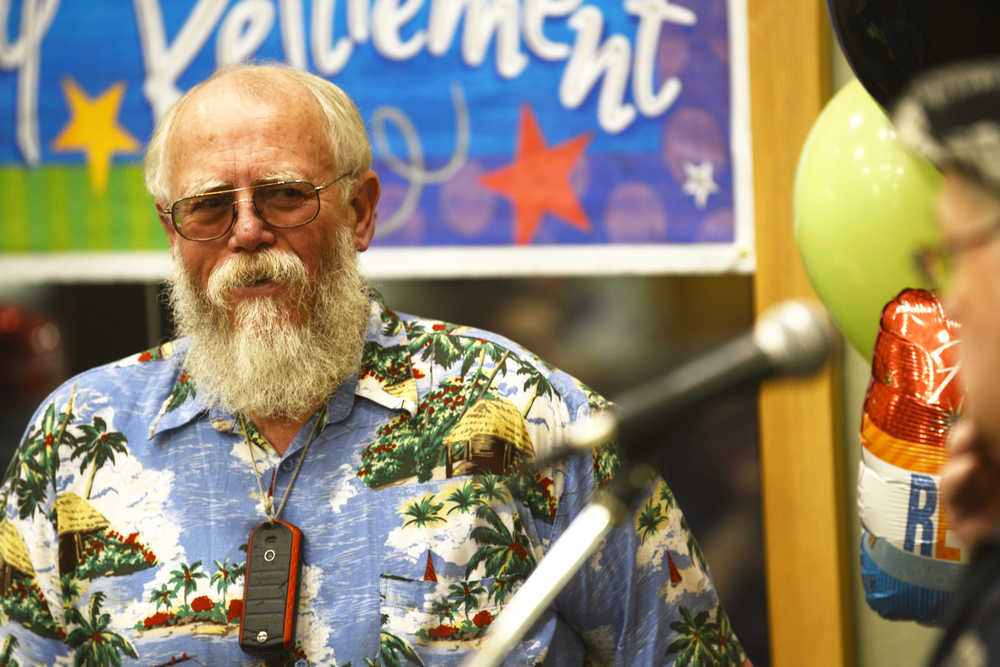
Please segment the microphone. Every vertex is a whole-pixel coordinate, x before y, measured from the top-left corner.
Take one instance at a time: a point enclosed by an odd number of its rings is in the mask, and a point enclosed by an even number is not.
[[[786,376],[799,377],[811,375],[823,367],[833,348],[835,329],[824,308],[814,301],[790,300],[779,303],[765,311],[750,331],[691,361],[618,397],[613,402],[616,408],[598,413],[572,430],[564,447],[543,458],[546,464],[572,451],[589,450],[616,438],[625,455],[640,454],[647,446],[648,434],[662,430],[667,420],[686,409],[731,390],[755,385],[769,378]]]

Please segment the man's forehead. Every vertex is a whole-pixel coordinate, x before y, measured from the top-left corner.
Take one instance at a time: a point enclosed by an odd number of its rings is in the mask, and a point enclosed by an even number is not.
[[[241,180],[248,178],[254,183],[277,180],[308,180],[333,166],[325,163],[332,160],[328,122],[319,104],[307,90],[294,82],[280,81],[274,95],[261,97],[256,88],[241,86],[238,80],[213,80],[193,93],[178,110],[166,147],[166,163],[169,183],[183,191],[171,193],[175,199],[213,189],[250,185],[250,182],[233,183],[236,173],[219,174],[219,169],[238,164],[250,171],[238,173]],[[266,159],[274,158],[277,162],[255,162],[246,152],[262,144],[276,149]],[[176,181],[183,172],[183,182]]]
[[[300,122],[310,126],[323,117],[322,109],[313,95],[299,83],[279,77],[264,78],[252,78],[230,76],[212,80],[195,90],[182,103],[175,120],[175,127],[180,129],[195,120],[210,128],[234,113],[264,119],[277,118],[287,123]]]

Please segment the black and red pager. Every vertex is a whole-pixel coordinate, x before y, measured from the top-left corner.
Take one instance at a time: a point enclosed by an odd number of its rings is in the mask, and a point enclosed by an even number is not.
[[[248,541],[243,613],[241,619],[239,641],[242,651],[254,654],[269,654],[294,648],[301,552],[303,537],[302,532],[292,524],[277,519],[261,523],[251,533]]]

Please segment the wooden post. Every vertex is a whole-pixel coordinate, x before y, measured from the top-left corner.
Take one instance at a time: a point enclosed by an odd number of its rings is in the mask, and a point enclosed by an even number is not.
[[[841,427],[840,364],[835,362],[821,375],[804,383],[781,382],[763,388],[760,395],[760,440],[763,487],[765,551],[772,660],[775,667],[809,665],[851,666],[856,662],[851,614],[846,519],[846,504]],[[799,153],[813,123],[829,97],[830,59],[830,28],[825,3],[769,0],[748,0],[749,45],[757,268],[754,283],[755,310],[758,314],[779,300],[814,295],[798,255],[793,228],[793,185]]]

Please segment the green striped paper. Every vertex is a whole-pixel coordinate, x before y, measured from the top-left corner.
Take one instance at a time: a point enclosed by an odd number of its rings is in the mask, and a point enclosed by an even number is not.
[[[152,198],[144,189],[141,164],[112,167],[106,191],[98,195],[92,188],[86,166],[48,166],[33,168],[12,165],[0,168],[0,253],[30,253],[101,251],[139,251],[167,249],[168,243],[155,212]]]

